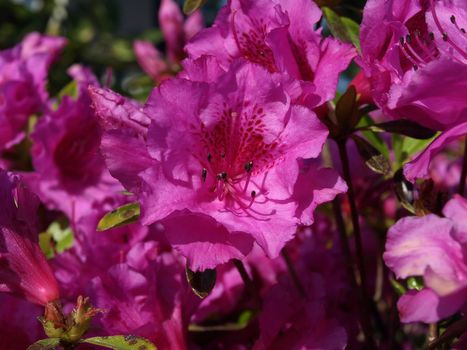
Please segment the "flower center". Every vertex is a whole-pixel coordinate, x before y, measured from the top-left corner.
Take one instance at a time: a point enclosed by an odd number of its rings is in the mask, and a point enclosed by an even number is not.
[[[460,53],[467,60],[467,53],[453,41],[444,29],[438,17],[433,0],[430,0],[433,18],[438,31],[436,34],[432,32],[428,32],[427,25],[425,21],[425,11],[420,11],[407,21],[407,27],[410,33],[399,39],[399,46],[401,61],[401,65],[404,70],[411,68],[415,70],[425,65],[440,56],[440,51],[434,41],[437,34],[456,51]],[[464,40],[466,32],[464,28],[459,27],[455,16],[451,15],[450,20],[450,24],[455,26],[459,34]]]

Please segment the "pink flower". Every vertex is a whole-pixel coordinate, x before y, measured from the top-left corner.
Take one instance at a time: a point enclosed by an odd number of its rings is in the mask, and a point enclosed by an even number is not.
[[[99,153],[99,148],[101,133],[97,118],[90,107],[91,102],[87,89],[88,85],[96,85],[97,81],[90,71],[80,66],[72,66],[69,71],[70,75],[74,78],[77,84],[78,95],[75,99],[69,96],[64,96],[58,109],[48,113],[39,120],[31,136],[33,142],[32,155],[35,172],[26,176],[26,180],[47,206],[51,209],[58,209],[65,213],[69,219],[75,222],[82,216],[93,210],[94,205],[102,205],[107,201],[111,202],[122,188],[116,180],[111,177]]]
[[[47,100],[48,96],[46,88],[48,69],[66,43],[65,38],[45,36],[36,33],[32,33],[27,36],[16,47],[0,52],[0,150],[4,149],[21,140],[24,135],[21,131],[32,114],[41,112],[47,108]]]
[[[147,148],[134,151],[140,172],[122,171],[124,182],[137,184],[136,175],[141,181],[137,192],[142,204],[142,224],[160,223],[159,227],[173,246],[186,257],[191,268],[195,270],[210,268],[234,258],[243,258],[251,249],[252,242],[256,241],[271,258],[277,256],[285,243],[293,237],[299,223],[311,223],[314,208],[346,189],[342,180],[330,169],[319,169],[318,164],[302,162],[299,158],[317,158],[328,133],[312,111],[302,106],[292,104],[287,89],[289,85],[281,83],[282,77],[271,74],[258,65],[237,61],[230,70],[212,83],[198,83],[182,79],[168,80],[154,91],[143,109],[138,113],[154,118],[147,134]],[[140,125],[129,119],[130,113],[136,107],[112,96],[115,119],[120,119],[132,127],[127,129],[134,134]],[[109,114],[110,100],[105,93],[93,92],[93,98],[97,113],[105,119]],[[112,155],[118,148],[108,149],[107,159],[120,158],[113,163],[123,164],[123,157]],[[141,138],[133,137],[132,142],[141,146]],[[142,121],[137,112],[134,118]]]
[[[408,180],[413,182],[418,178],[428,178],[430,166],[432,159],[451,143],[454,142],[467,134],[467,121],[466,121],[443,132],[422,152],[413,160],[404,166],[404,174]],[[458,180],[460,177],[457,178],[457,182]]]
[[[457,196],[445,205],[443,213],[446,218],[441,218],[433,214],[422,217],[407,217],[400,220],[389,230],[384,257],[387,266],[395,273],[397,278],[407,278],[413,276],[423,276],[425,288],[419,291],[411,290],[400,299],[398,306],[402,322],[413,322],[420,321],[428,323],[437,321],[453,314],[461,309],[467,301],[467,267],[465,260],[467,237],[467,199]]]
[[[467,120],[467,103],[465,97],[467,93],[467,37],[463,28],[467,28],[466,5],[465,1],[454,0],[406,1],[398,0],[389,2],[370,0],[365,7],[361,30],[362,56],[359,61],[370,80],[373,92],[373,97],[377,105],[382,108],[385,114],[394,118],[407,118],[429,127],[439,130],[444,130]]]
[[[227,6],[221,10],[213,26],[200,32],[186,47],[190,59],[196,59],[204,55],[215,56],[223,68],[227,69],[235,58],[242,57],[252,62],[262,65],[271,72],[284,72],[297,79],[310,83],[315,83],[312,89],[317,96],[320,104],[334,97],[339,73],[345,69],[355,55],[355,51],[351,45],[344,44],[332,38],[323,39],[319,31],[314,31],[313,26],[321,19],[321,12],[316,4],[307,0],[278,0],[270,1],[230,0]]]
[[[145,337],[156,343],[159,350],[183,350],[187,348],[186,341],[186,332],[192,308],[196,306],[197,301],[187,284],[182,265],[172,253],[158,253],[157,245],[153,242],[138,243],[129,251],[125,262],[113,266],[100,276],[93,279],[90,288],[93,300],[96,306],[106,310],[99,322],[107,334],[133,334]]]
[[[19,295],[36,304],[44,305],[59,298],[59,292],[57,283],[49,266],[38,244],[38,229],[36,221],[38,202],[37,198],[24,188],[17,177],[0,169],[0,195],[1,199],[0,205],[0,291]]]
[[[138,62],[143,69],[155,82],[159,83],[163,80],[173,75],[173,71],[176,71],[181,60],[185,58],[184,46],[189,39],[202,29],[203,25],[203,20],[201,12],[197,11],[190,16],[184,21],[183,16],[177,3],[173,0],[162,0],[159,12],[159,22],[165,40],[168,59],[166,63],[161,54],[150,42],[138,40],[134,42],[133,48]]]

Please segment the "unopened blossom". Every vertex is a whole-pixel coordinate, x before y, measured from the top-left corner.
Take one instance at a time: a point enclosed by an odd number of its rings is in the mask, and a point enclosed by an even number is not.
[[[59,292],[58,285],[50,268],[38,244],[37,208],[39,203],[36,197],[25,188],[18,177],[4,171],[0,170],[0,215],[0,292],[8,292],[21,296],[34,303],[44,305],[59,298]]]
[[[383,110],[385,114],[394,118],[406,118],[437,130],[447,129],[467,120],[467,49],[467,35],[465,31],[467,27],[466,2],[461,0],[402,1],[404,0],[388,1],[369,0],[365,6],[361,30],[361,41],[362,55],[359,61],[370,81],[375,102]]]
[[[91,85],[97,85],[97,80],[89,70],[76,64],[69,69],[69,73],[77,83],[77,97],[64,96],[61,101],[59,107],[43,116],[36,125],[31,137],[33,144],[31,152],[35,172],[26,175],[26,179],[32,188],[49,208],[59,210],[66,214],[70,220],[76,222],[82,216],[92,210],[94,205],[103,205],[107,200],[112,204],[113,199],[122,189],[118,182],[111,177],[99,153],[99,148],[101,133],[98,120],[90,106],[91,101],[89,97],[87,87]]]
[[[410,290],[399,299],[398,306],[401,322],[415,322],[419,321],[428,323],[435,322],[452,315],[463,308],[467,300],[467,266],[465,262],[467,237],[467,199],[457,195],[446,204],[443,210],[443,218],[433,214],[422,217],[407,217],[400,220],[389,230],[384,257],[386,264],[395,274],[397,278],[423,277],[424,288],[420,290]]]
[[[185,256],[193,270],[210,268],[234,258],[242,258],[248,254],[255,240],[271,258],[277,256],[285,243],[292,238],[299,223],[312,223],[313,209],[320,203],[331,200],[336,194],[346,190],[343,182],[331,169],[320,169],[317,164],[309,164],[298,159],[318,157],[328,132],[310,109],[291,103],[291,99],[280,77],[273,75],[260,66],[239,60],[229,70],[211,83],[194,82],[183,79],[168,80],[154,91],[143,108],[137,110],[133,104],[114,94],[92,89],[93,102],[98,114],[111,125],[126,125],[130,135],[125,138],[139,148],[116,155],[117,148],[122,146],[120,133],[116,148],[108,148],[104,155],[113,174],[128,184],[135,185],[141,202],[143,224],[160,223],[159,227],[172,245]],[[137,163],[135,168],[123,170],[125,154],[131,154],[129,161]],[[152,121],[146,133],[142,124]],[[147,146],[142,148],[145,139]]]
[[[7,148],[20,141],[24,135],[23,130],[28,120],[31,115],[40,113],[47,109],[48,94],[46,88],[48,70],[66,43],[65,38],[47,36],[36,33],[31,33],[23,39],[21,43],[14,47],[0,52],[0,150]]]
[[[192,39],[186,47],[190,59],[196,59],[204,55],[215,56],[223,68],[227,69],[233,60],[240,57],[263,66],[271,72],[284,72],[296,79],[303,81],[303,85],[308,87],[309,91],[301,98],[307,100],[306,96],[311,94],[315,95],[311,104],[321,104],[334,97],[339,74],[346,68],[355,54],[355,50],[351,45],[342,43],[333,38],[323,38],[320,30],[314,30],[315,24],[320,20],[322,13],[318,7],[313,1],[303,0],[263,0],[259,1],[245,0],[230,0],[225,7],[221,9],[213,26],[203,30]]]
[[[185,20],[184,19],[178,4],[173,0],[162,0],[159,12],[159,19],[160,27],[164,37],[166,45],[167,60],[164,59],[160,51],[150,42],[143,40],[136,40],[132,46],[138,62],[143,69],[155,82],[159,83],[163,80],[171,76],[179,67],[181,60],[185,58],[184,46],[193,36],[203,28],[203,19],[200,10],[196,11]]]

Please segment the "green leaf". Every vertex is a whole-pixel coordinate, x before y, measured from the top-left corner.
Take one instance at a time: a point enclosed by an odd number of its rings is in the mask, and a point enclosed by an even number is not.
[[[414,155],[423,150],[436,138],[437,134],[429,139],[416,139],[408,137],[403,137],[399,135],[393,135],[392,140],[393,147],[394,153],[395,164],[397,168],[401,167]]]
[[[28,347],[27,350],[52,350],[56,348],[60,343],[60,339],[58,338],[46,338],[48,339],[43,339],[36,342]]]
[[[359,34],[359,25],[351,19],[345,17],[341,17],[331,9],[327,7],[322,7],[322,10],[330,30],[333,36],[345,42],[353,43],[360,50]]]
[[[405,294],[406,292],[406,290],[404,286],[400,283],[394,279],[392,278],[390,278],[390,282],[392,286],[398,295],[401,296]]]
[[[377,173],[385,175],[389,174],[391,169],[391,165],[386,157],[381,153],[366,140],[356,135],[352,135],[351,139],[352,138],[356,145],[358,151],[360,155],[364,160],[366,165],[372,170]]]
[[[384,140],[376,133],[370,130],[362,130],[361,132],[365,139],[382,154],[388,159],[390,158],[390,154],[388,146]],[[366,115],[360,121],[358,125],[359,128],[363,128],[370,125],[374,124],[374,122],[370,116]]]
[[[415,290],[419,291],[424,288],[424,284],[423,279],[422,277],[409,277],[407,281],[407,285],[408,289]]]
[[[198,297],[203,298],[209,295],[214,287],[216,282],[216,278],[217,274],[215,269],[207,269],[203,271],[193,271],[186,267],[186,276],[187,280],[191,287],[193,291]]]
[[[434,138],[432,137],[436,135],[436,131],[432,130],[421,125],[415,122],[408,120],[403,119],[399,120],[395,120],[369,126],[369,130],[370,129],[376,132],[383,132],[383,131],[407,136],[416,139],[422,139],[424,140]]]
[[[99,222],[97,228],[98,231],[104,231],[113,228],[122,226],[131,223],[135,222],[139,219],[140,213],[140,206],[138,202],[134,202],[122,206],[106,214]]]
[[[203,6],[207,1],[208,0],[185,0],[185,2],[183,6],[183,11],[186,15],[190,15],[191,14]]]
[[[243,329],[247,327],[255,315],[252,310],[244,310],[239,316],[236,322],[231,322],[218,325],[207,325],[189,324],[189,332],[201,332],[224,331],[238,331]]]
[[[56,247],[55,248],[58,253],[61,253],[67,249],[72,248],[74,241],[74,237],[73,232],[70,226],[63,227],[59,222],[55,221],[48,227],[47,232],[51,233],[53,238],[56,243]]]
[[[43,253],[46,257],[48,259],[49,259],[53,258],[55,254],[53,246],[52,241],[53,238],[51,233],[49,232],[43,232],[39,234],[39,245]]]
[[[64,96],[69,96],[76,100],[78,96],[78,89],[77,82],[74,80],[70,82],[58,93],[58,97],[60,101]]]
[[[156,346],[144,338],[131,335],[119,335],[117,336],[112,336],[94,337],[81,340],[82,343],[86,343],[100,346],[105,347],[116,350],[157,350]]]

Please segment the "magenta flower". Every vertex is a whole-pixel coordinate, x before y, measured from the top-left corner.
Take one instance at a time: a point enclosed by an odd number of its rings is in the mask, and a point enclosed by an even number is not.
[[[398,305],[400,316],[402,322],[413,322],[420,321],[428,323],[437,321],[450,316],[461,309],[467,301],[467,266],[465,262],[465,244],[467,240],[467,199],[457,196],[445,205],[443,212],[445,219],[432,214],[422,217],[407,217],[400,220],[389,230],[384,257],[387,266],[395,273],[397,278],[407,278],[413,276],[423,276],[425,288],[419,291],[411,290],[400,299]]]
[[[0,292],[8,292],[25,297],[29,301],[40,305],[44,305],[59,298],[59,292],[57,283],[49,266],[38,244],[38,229],[36,221],[36,211],[39,203],[36,197],[23,187],[18,177],[4,171],[0,169],[0,194],[2,199],[0,203]]]
[[[441,133],[423,152],[422,152],[413,160],[404,166],[404,173],[407,179],[414,182],[417,178],[427,178],[429,174],[430,165],[433,158],[449,144],[467,135],[467,121]]]
[[[106,334],[133,334],[146,337],[156,344],[158,349],[165,350],[183,350],[187,348],[186,342],[186,332],[192,308],[196,306],[197,301],[187,285],[183,266],[172,253],[159,253],[157,246],[154,242],[139,243],[131,249],[127,256],[126,261],[111,267],[100,276],[93,279],[90,290],[95,303],[99,307],[107,310],[99,321]]]
[[[465,97],[467,93],[467,39],[465,31],[467,27],[466,6],[465,1],[450,0],[442,1],[404,1],[400,0],[388,2],[371,0],[366,3],[361,29],[361,38],[362,56],[359,61],[370,80],[375,101],[385,114],[394,118],[404,118],[413,120],[423,125],[439,130],[444,130],[467,120],[467,103]]]
[[[321,104],[334,97],[339,73],[345,69],[355,55],[355,51],[351,45],[342,43],[332,38],[323,39],[320,32],[313,29],[314,25],[321,19],[321,12],[317,5],[307,0],[280,0],[268,1],[230,0],[227,6],[220,11],[215,23],[211,28],[205,29],[193,38],[186,48],[190,58],[196,59],[204,55],[215,56],[223,68],[227,69],[235,58],[242,57],[254,63],[260,64],[271,72],[284,72],[296,79],[315,84],[310,88],[318,97],[318,101],[314,100],[314,104]]]
[[[118,182],[111,177],[99,153],[99,148],[101,133],[97,118],[90,107],[91,102],[87,89],[88,85],[96,85],[97,81],[90,71],[80,66],[72,66],[69,71],[70,75],[76,80],[78,93],[76,100],[69,96],[63,97],[58,110],[49,112],[39,120],[31,136],[33,142],[32,155],[35,172],[26,176],[27,181],[45,204],[51,209],[57,209],[63,212],[74,222],[93,209],[93,205],[100,205],[117,194],[122,189]]]
[[[162,55],[154,45],[148,41],[138,40],[134,42],[133,48],[138,62],[143,69],[155,82],[159,83],[163,80],[171,76],[177,70],[181,60],[185,58],[184,46],[191,38],[203,28],[203,19],[200,11],[196,11],[184,21],[183,16],[177,3],[173,0],[162,0],[159,12],[159,22],[165,40],[167,53],[167,63],[162,57]]]
[[[293,104],[280,76],[272,75],[260,66],[239,61],[232,65],[231,70],[210,84],[178,79],[167,81],[154,91],[143,109],[137,110],[134,105],[112,94],[93,89],[92,95],[97,113],[112,126],[118,120],[128,128],[127,134],[140,136],[124,136],[126,140],[141,149],[129,147],[118,140],[116,148],[103,146],[110,170],[127,185],[135,185],[142,205],[142,221],[145,225],[157,222],[170,243],[187,258],[192,270],[211,268],[233,258],[243,258],[251,249],[252,242],[256,241],[271,258],[277,256],[285,243],[292,238],[299,223],[311,224],[313,210],[320,203],[331,200],[336,194],[346,190],[345,183],[330,169],[320,169],[316,163],[303,163],[297,159],[318,157],[328,132],[310,109]],[[147,136],[147,149],[141,146],[145,136],[143,124],[152,119]],[[136,165],[133,169],[121,170],[129,154]],[[122,155],[119,146],[127,149]]]
[[[47,100],[48,96],[46,88],[48,69],[66,43],[65,38],[45,36],[36,33],[32,33],[27,36],[16,47],[0,52],[0,150],[4,149],[21,140],[24,135],[22,131],[28,119],[32,114],[41,112],[47,108]]]

